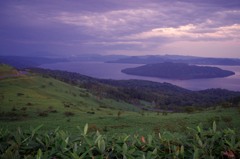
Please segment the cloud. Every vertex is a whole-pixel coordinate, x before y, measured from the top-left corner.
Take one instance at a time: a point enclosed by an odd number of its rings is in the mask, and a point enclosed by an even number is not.
[[[68,12],[63,12],[53,18],[62,23],[81,27],[84,27],[92,32],[95,31],[97,32],[108,33],[126,31],[132,30],[137,27],[138,27],[137,24],[141,23],[144,19],[148,19],[154,16],[156,16],[157,12],[153,10],[149,9],[127,9],[123,10],[117,10],[106,12],[101,13],[87,12],[74,13]]]
[[[232,39],[236,39],[240,40],[240,24],[234,24],[229,26],[225,26],[214,28],[209,28],[211,29],[206,28],[202,28],[198,25],[191,24],[187,24],[187,25],[180,26],[175,28],[171,27],[155,28],[151,30],[144,32],[124,37],[122,37],[123,39],[130,40],[141,39],[139,40],[145,39],[168,38],[172,39],[173,40],[182,40],[180,41],[189,40],[200,40],[198,41],[207,40],[221,40],[228,39],[226,40]]]
[[[87,42],[83,44],[92,45],[103,45],[107,46],[118,45],[142,45],[142,42],[138,41],[101,41],[97,42]]]
[[[240,4],[239,0],[219,0],[218,2],[206,0],[167,0],[130,0],[115,1],[109,0],[97,0],[77,1],[55,0],[29,1],[25,0],[17,1],[12,1],[2,0],[0,3],[0,20],[1,18],[0,29],[2,46],[0,52],[8,52],[14,49],[14,52],[21,50],[21,52],[28,51],[28,52],[42,50],[59,53],[69,52],[77,54],[85,53],[89,52],[94,53],[116,53],[125,50],[125,53],[131,54],[136,53],[161,52],[161,48],[165,46],[173,47],[179,45],[178,50],[187,51],[183,47],[189,48],[190,41],[194,43],[201,42],[201,47],[211,42],[217,46],[229,48],[225,42],[240,41]],[[234,46],[236,53],[238,48]],[[192,48],[192,53],[195,53]],[[171,51],[171,49],[166,50]]]

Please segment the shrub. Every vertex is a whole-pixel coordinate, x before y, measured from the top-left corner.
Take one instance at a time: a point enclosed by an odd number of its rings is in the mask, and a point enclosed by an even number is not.
[[[26,111],[27,109],[27,107],[22,107],[21,109],[22,111]]]
[[[23,96],[25,94],[21,93],[17,93],[17,96]]]
[[[53,107],[51,106],[48,107],[48,112],[51,113],[57,113],[57,110],[53,109]]]
[[[22,116],[23,117],[28,117],[29,115],[27,113],[23,113]]]
[[[30,101],[29,103],[28,101],[27,106],[32,106],[33,105]]]
[[[192,113],[196,111],[196,108],[192,107],[186,107],[185,110],[186,113]]]
[[[59,111],[55,110],[49,110],[50,113],[57,113]]]
[[[112,116],[114,114],[112,112],[108,112],[107,114]]]
[[[23,119],[21,118],[25,116],[18,113],[12,111],[10,112],[1,112],[0,115],[0,120],[7,121],[13,121],[20,120]]]
[[[207,120],[209,124],[212,124],[214,121],[218,123],[220,121],[220,117],[218,116],[214,116],[207,119]]]
[[[43,117],[47,117],[48,116],[48,112],[46,111],[41,111],[37,113],[39,117],[40,116]]]
[[[64,112],[64,115],[67,117],[74,116],[74,113],[69,111],[65,111],[67,112]]]
[[[232,121],[232,117],[230,116],[221,116],[222,121],[227,122],[225,123],[230,123]]]
[[[90,124],[88,128],[88,132],[96,132],[100,130],[95,124]]]
[[[163,116],[167,116],[168,114],[168,112],[164,112],[166,111],[162,112],[162,114]]]
[[[118,111],[117,116],[119,119],[122,113],[121,111]]]
[[[95,114],[95,112],[93,111],[89,111],[86,113],[91,114]]]
[[[18,110],[14,107],[13,106],[12,111],[16,111]]]

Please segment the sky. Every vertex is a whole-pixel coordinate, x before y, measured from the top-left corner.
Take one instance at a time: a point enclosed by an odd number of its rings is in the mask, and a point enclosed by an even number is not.
[[[100,54],[105,55],[118,54],[134,56],[137,55],[159,55],[172,54],[211,57],[229,57],[240,58],[240,0],[0,0],[0,55],[39,56],[75,56],[83,54]]]

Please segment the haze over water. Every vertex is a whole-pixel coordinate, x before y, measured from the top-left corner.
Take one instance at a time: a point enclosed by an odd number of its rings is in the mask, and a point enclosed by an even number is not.
[[[124,80],[131,79],[136,79],[152,81],[157,82],[165,82],[173,84],[187,89],[194,90],[201,90],[213,88],[219,88],[237,91],[240,91],[240,66],[215,66],[223,69],[233,71],[235,72],[235,75],[223,78],[200,79],[186,80],[174,80],[159,78],[130,75],[125,74],[121,72],[122,69],[136,67],[141,65],[139,64],[125,64],[113,63],[93,62],[64,62],[66,63],[62,63],[48,64],[42,65],[39,67],[59,70],[63,70],[71,72],[76,72],[85,75],[97,78],[106,79]]]

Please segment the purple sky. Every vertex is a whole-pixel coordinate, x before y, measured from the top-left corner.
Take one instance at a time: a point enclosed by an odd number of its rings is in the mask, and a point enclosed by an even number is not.
[[[38,1],[34,0],[0,0],[0,55],[30,55],[34,56],[47,55],[60,55],[100,54],[148,55],[155,54],[161,55],[168,54],[176,54],[198,56],[225,57],[235,57],[240,58],[240,0],[44,0]]]

